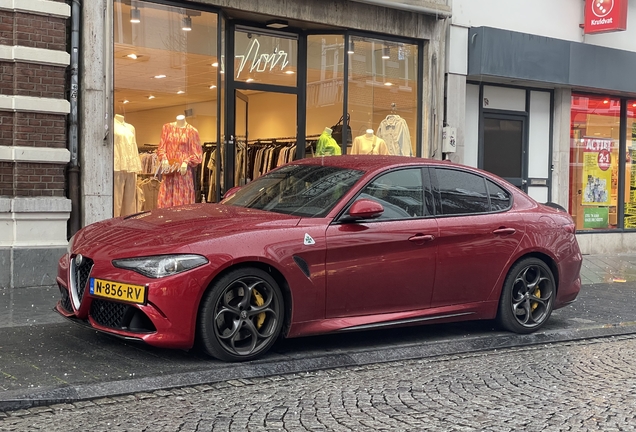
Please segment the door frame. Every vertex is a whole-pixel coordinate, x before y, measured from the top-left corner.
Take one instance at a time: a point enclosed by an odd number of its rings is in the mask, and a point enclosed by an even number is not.
[[[503,120],[522,121],[521,170],[520,185],[511,178],[505,178],[505,179],[525,192],[528,193],[528,167],[529,119],[528,112],[485,109],[482,108],[479,123],[478,159],[478,168],[484,169],[485,136],[485,119],[492,119]]]

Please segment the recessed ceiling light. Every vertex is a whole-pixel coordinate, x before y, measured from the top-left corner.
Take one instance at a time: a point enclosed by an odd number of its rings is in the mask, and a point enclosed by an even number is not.
[[[128,104],[129,102],[129,100],[123,100],[122,103],[124,104]]]
[[[183,94],[186,92],[182,90],[180,90],[176,93],[179,94]]]
[[[604,104],[608,104],[609,102],[609,100],[604,100],[603,102]]]
[[[387,86],[391,86],[394,85],[390,82],[385,82],[384,85]]]
[[[208,88],[210,89],[214,89],[218,86],[215,85],[212,85]]]
[[[287,74],[290,75],[296,73],[292,70],[288,70],[284,72]]]
[[[162,74],[154,76],[155,79],[159,79],[166,78],[166,75]]]
[[[139,57],[136,54],[132,53],[125,56],[131,59],[135,60]]]
[[[155,96],[153,95],[151,95],[147,97],[149,98],[147,99],[151,100],[155,98]]]
[[[218,62],[215,62],[213,63],[212,64],[213,67],[218,67]]]
[[[249,78],[245,80],[247,81],[245,82],[249,82],[247,83],[252,82],[255,80],[253,78]]]

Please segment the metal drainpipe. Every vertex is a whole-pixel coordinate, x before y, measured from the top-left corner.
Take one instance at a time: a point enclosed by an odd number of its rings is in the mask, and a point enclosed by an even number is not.
[[[70,68],[70,111],[68,131],[68,146],[70,153],[70,163],[68,168],[69,196],[72,205],[70,217],[70,223],[69,230],[71,235],[75,234],[81,227],[80,216],[80,186],[79,182],[80,172],[78,157],[78,106],[79,84],[79,49],[81,5],[80,0],[72,0],[71,15],[71,53],[70,57],[71,61]]]

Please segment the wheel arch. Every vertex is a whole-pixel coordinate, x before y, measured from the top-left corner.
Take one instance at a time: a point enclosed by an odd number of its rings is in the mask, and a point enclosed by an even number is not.
[[[201,312],[201,306],[206,294],[211,290],[217,281],[227,274],[235,270],[245,268],[257,268],[270,274],[278,285],[283,295],[285,316],[281,333],[283,337],[287,336],[291,324],[292,312],[292,299],[291,290],[287,281],[281,271],[271,264],[260,261],[243,261],[230,265],[215,275],[209,283],[201,296],[197,309],[197,316],[195,320],[195,332],[199,332],[199,316]]]
[[[534,251],[525,254],[521,256],[510,266],[508,271],[521,260],[527,258],[536,258],[542,260],[550,269],[553,275],[555,282],[555,288],[558,293],[559,286],[559,271],[556,262],[552,257],[545,253],[538,251]]]

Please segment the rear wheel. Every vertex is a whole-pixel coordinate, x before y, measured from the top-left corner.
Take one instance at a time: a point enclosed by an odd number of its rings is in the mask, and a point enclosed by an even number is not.
[[[212,356],[225,361],[244,361],[253,359],[265,353],[275,342],[282,328],[284,311],[281,291],[274,279],[265,271],[255,268],[242,268],[230,272],[217,281],[202,299],[198,324],[200,348]]]
[[[514,265],[506,277],[500,299],[497,319],[500,326],[509,331],[517,333],[531,333],[543,326],[550,316],[553,309],[554,297],[556,293],[556,284],[551,270],[542,260],[535,258],[525,258]]]

